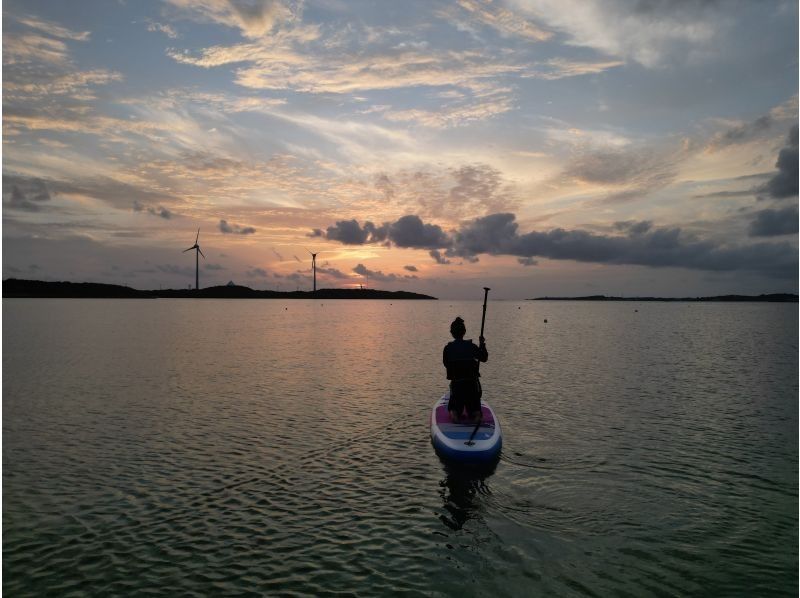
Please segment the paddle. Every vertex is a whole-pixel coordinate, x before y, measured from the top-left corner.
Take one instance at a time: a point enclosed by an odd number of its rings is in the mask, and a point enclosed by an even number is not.
[[[484,298],[482,319],[480,337],[482,338],[484,335],[484,331],[486,311],[488,295],[490,288],[484,287],[485,294]],[[479,415],[479,419],[474,428],[468,440],[465,444],[468,446],[473,446],[474,444],[473,439],[479,428],[482,422],[482,411]]]

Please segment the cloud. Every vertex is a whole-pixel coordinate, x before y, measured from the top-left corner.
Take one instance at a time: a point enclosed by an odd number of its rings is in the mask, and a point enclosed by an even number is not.
[[[515,105],[511,97],[506,95],[498,95],[491,99],[465,103],[455,106],[443,106],[434,111],[420,109],[390,110],[384,111],[384,117],[390,121],[401,122],[413,122],[421,126],[442,129],[461,126],[477,121],[482,121],[507,112],[514,109]]]
[[[781,149],[776,164],[779,172],[770,180],[766,184],[765,190],[771,197],[780,199],[788,197],[798,196],[798,126],[796,123],[791,129],[785,147]]]
[[[632,235],[636,235],[643,234],[651,230],[653,225],[652,221],[636,221],[630,220],[628,221],[619,221],[614,223],[614,228],[621,231],[625,231]]]
[[[511,11],[490,0],[460,0],[456,3],[474,23],[492,28],[505,37],[519,37],[531,41],[546,41],[552,37],[552,32],[543,29],[533,22],[524,18],[519,14]],[[457,10],[444,11],[444,17],[461,20],[461,15]]]
[[[558,228],[543,232],[534,231],[522,234],[518,233],[518,225],[514,213],[496,213],[464,223],[444,240],[438,241],[445,248],[444,252],[434,249],[428,253],[439,263],[448,263],[446,258],[459,257],[475,262],[478,255],[507,255],[522,258],[542,257],[548,259],[619,265],[623,264],[656,267],[673,267],[711,271],[750,271],[776,278],[793,278],[797,271],[797,248],[788,243],[758,243],[746,245],[732,245],[713,240],[703,240],[676,227],[654,227],[650,221],[617,223],[617,228],[626,231],[626,235],[601,235],[579,229],[569,230]],[[415,248],[426,248],[423,243]]]
[[[388,239],[398,247],[421,248],[432,249],[445,247],[450,243],[447,235],[438,225],[424,224],[419,216],[407,214],[388,226]]]
[[[254,234],[256,231],[256,229],[250,226],[244,226],[237,224],[229,224],[225,219],[221,219],[219,224],[219,228],[222,233],[227,234],[237,234],[241,235]]]
[[[404,269],[411,272],[418,272],[418,268],[416,266],[412,265],[408,265],[404,266]]]
[[[245,273],[248,278],[266,278],[269,276],[269,272],[262,268],[258,267],[248,269]]]
[[[17,21],[31,28],[35,29],[53,37],[78,41],[88,41],[90,37],[90,31],[76,32],[55,23],[46,21],[33,16],[16,17]]]
[[[320,274],[326,275],[336,279],[346,279],[350,278],[350,276],[333,267],[317,267],[316,272]]]
[[[171,26],[167,24],[164,24],[153,21],[149,21],[147,25],[147,30],[150,32],[160,32],[164,34],[171,39],[176,39],[180,36],[175,29]]]
[[[173,215],[171,211],[166,208],[159,206],[156,208],[149,206],[144,205],[137,200],[134,200],[133,207],[133,212],[147,212],[148,214],[160,217],[164,219],[171,219]]]
[[[758,138],[770,130],[775,123],[775,119],[771,115],[767,114],[760,117],[752,121],[736,125],[714,135],[708,145],[707,151],[713,152],[728,146],[748,142]]]
[[[626,62],[617,60],[586,61],[570,60],[562,58],[555,58],[539,63],[535,63],[530,71],[522,75],[523,78],[535,78],[547,80],[556,80],[566,78],[600,73],[613,68],[623,66]]]
[[[47,202],[52,198],[46,184],[42,179],[3,174],[3,197],[7,208],[17,210],[32,212],[40,211],[43,202]]]
[[[434,249],[429,251],[429,254],[438,264],[443,265],[450,264],[451,260],[447,259],[439,250]]]
[[[407,275],[399,276],[393,273],[385,274],[379,270],[371,270],[362,264],[359,263],[352,271],[366,277],[371,280],[381,282],[399,282],[405,280],[418,279],[418,276],[414,275]]]
[[[387,235],[387,224],[377,228],[372,222],[367,221],[362,228],[356,220],[347,220],[339,221],[334,225],[328,227],[324,234],[319,228],[312,231],[312,236],[323,236],[328,239],[335,240],[348,245],[361,245],[367,243],[384,242]]]
[[[10,33],[4,33],[2,42],[3,46],[3,64],[6,66],[39,61],[57,65],[65,65],[68,60],[67,45],[62,41],[34,34],[26,34],[22,35]]]
[[[563,32],[569,45],[588,47],[604,54],[638,62],[648,68],[685,61],[709,51],[719,31],[727,22],[725,10],[716,9],[715,3],[702,0],[687,0],[679,2],[667,2],[660,0],[640,0],[633,2],[625,0],[510,0],[510,5],[552,30]]]
[[[641,196],[654,189],[662,187],[674,180],[676,169],[676,155],[664,154],[637,147],[627,147],[621,148],[605,147],[598,149],[586,149],[578,152],[563,171],[563,175],[582,182],[601,185],[626,186],[634,186],[628,192],[636,196]],[[618,194],[607,197],[605,201],[614,200],[624,200],[629,198]]]
[[[518,263],[524,266],[533,266],[538,264],[538,261],[531,257],[519,257],[521,258],[517,258]]]
[[[738,246],[726,246],[713,241],[698,239],[682,232],[680,228],[656,228],[644,233],[615,236],[598,235],[582,230],[553,229],[547,232],[531,232],[519,235],[514,214],[494,214],[467,224],[455,233],[452,254],[468,256],[483,253],[524,257],[538,257],[610,264],[626,264],[656,267],[677,267],[713,271],[747,270],[778,278],[790,278],[797,275],[797,249],[787,243],[762,243]]]
[[[224,270],[226,269],[223,265],[214,263],[205,263],[203,267],[207,270],[211,270],[215,271]]]
[[[418,215],[408,215],[400,218],[396,221],[377,226],[368,220],[362,227],[355,219],[339,221],[324,232],[319,229],[314,229],[310,236],[323,236],[330,240],[334,240],[347,245],[360,245],[372,243],[382,243],[387,241],[399,247],[420,248],[434,248],[447,246],[449,242],[448,236],[438,225],[424,224]]]
[[[195,14],[204,20],[219,23],[232,28],[237,28],[243,36],[253,39],[265,36],[270,33],[277,24],[293,19],[294,13],[289,3],[273,0],[167,0],[170,4]]]
[[[752,237],[768,237],[786,235],[798,234],[798,208],[796,205],[780,209],[767,209],[756,212],[755,217],[751,222],[747,233]]]

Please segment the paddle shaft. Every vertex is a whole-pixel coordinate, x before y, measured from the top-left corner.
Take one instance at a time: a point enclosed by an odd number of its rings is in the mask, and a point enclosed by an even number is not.
[[[485,323],[486,311],[488,295],[490,288],[484,287],[485,294],[483,306],[483,310],[480,336],[483,337],[484,333],[484,327]]]
[[[487,302],[488,298],[488,293],[491,288],[484,287],[485,294],[484,298],[482,320],[480,337],[483,339],[485,322]],[[473,443],[473,439],[479,428],[482,422],[482,414],[481,412],[479,420],[475,426],[470,436],[469,440],[465,443],[470,447]]]

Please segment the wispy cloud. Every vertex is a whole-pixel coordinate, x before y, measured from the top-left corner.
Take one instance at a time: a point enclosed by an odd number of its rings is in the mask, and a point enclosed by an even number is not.
[[[718,32],[727,22],[725,15],[708,2],[643,2],[633,3],[622,0],[510,0],[510,4],[523,14],[565,35],[569,44],[591,48],[608,55],[635,61],[647,67],[656,67],[668,61],[699,55],[712,49],[712,44]]]
[[[297,3],[282,2],[278,0],[255,0],[247,2],[242,2],[234,0],[167,0],[170,4],[183,10],[185,15],[194,16],[203,20],[218,23],[233,28],[239,29],[242,35],[249,38],[258,38],[269,34],[277,23],[293,19],[298,10]]]
[[[34,16],[21,16],[16,18],[17,21],[29,27],[54,37],[76,41],[87,41],[90,37],[90,31],[85,31],[79,32],[73,31],[56,23],[44,20]]]

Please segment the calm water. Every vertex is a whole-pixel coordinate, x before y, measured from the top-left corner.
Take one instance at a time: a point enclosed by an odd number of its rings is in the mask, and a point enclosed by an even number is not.
[[[498,302],[489,304],[486,329],[490,360],[482,368],[485,399],[493,405],[504,427],[504,456],[490,475],[446,470],[429,445],[429,407],[446,388],[440,354],[454,315],[466,318],[469,337],[479,333],[481,302],[94,300],[4,300],[3,305],[3,590],[8,596],[158,594],[187,595],[343,595],[522,596],[798,595],[798,304],[713,304]]]

